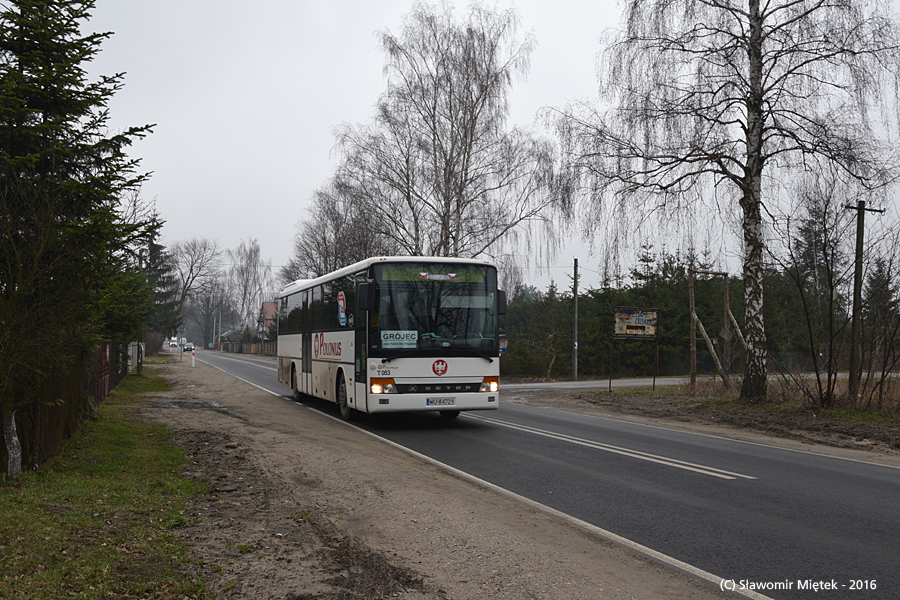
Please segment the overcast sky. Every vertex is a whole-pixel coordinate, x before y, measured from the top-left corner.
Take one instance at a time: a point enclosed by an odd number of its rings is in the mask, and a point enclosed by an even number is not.
[[[156,124],[153,134],[133,146],[129,155],[142,159],[142,169],[154,173],[143,189],[143,197],[154,200],[165,222],[162,243],[167,245],[194,237],[216,238],[224,248],[234,248],[243,240],[258,239],[265,258],[276,267],[285,263],[292,250],[292,237],[314,191],[334,173],[334,127],[368,121],[384,87],[382,54],[375,33],[386,30],[398,35],[413,0],[98,0],[89,29],[114,32],[91,67],[92,74],[126,72],[125,86],[111,101],[111,126],[117,131],[129,126]],[[529,77],[513,87],[510,125],[533,126],[536,112],[544,106],[563,106],[569,100],[596,96],[595,63],[602,31],[619,23],[619,12],[614,0],[521,0],[498,7],[513,7],[522,18],[521,34],[531,30],[539,43],[533,54]],[[562,267],[548,275],[563,284],[572,261],[567,255],[556,262]],[[457,10],[464,13],[468,2],[455,1]]]
[[[386,30],[398,35],[413,0],[98,0],[89,29],[114,32],[90,67],[93,75],[125,72],[125,87],[111,100],[111,126],[115,132],[133,125],[156,124],[154,133],[133,145],[129,155],[142,159],[142,169],[153,174],[142,190],[166,221],[161,242],[166,245],[196,237],[217,239],[222,248],[235,248],[243,240],[258,239],[264,256],[277,269],[292,253],[292,238],[315,190],[324,185],[335,170],[333,130],[340,125],[367,122],[384,87],[383,56],[375,34]],[[528,78],[513,84],[510,125],[534,127],[536,111],[547,106],[563,107],[570,101],[597,97],[596,57],[602,32],[619,25],[620,13],[616,0],[507,0],[496,5],[502,9],[512,6],[521,17],[521,35],[530,30],[537,40]],[[583,289],[599,286],[597,259],[589,256],[585,244],[575,239],[544,272],[529,271],[526,281],[544,290],[551,279],[568,288],[573,256],[578,256]],[[721,252],[729,270],[739,270],[738,243],[727,242]],[[467,0],[452,0],[459,13],[466,14]],[[890,1],[896,14],[900,0]]]

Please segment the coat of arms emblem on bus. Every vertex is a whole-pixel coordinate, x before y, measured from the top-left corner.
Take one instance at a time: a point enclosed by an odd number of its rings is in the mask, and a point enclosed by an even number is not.
[[[445,374],[448,369],[448,365],[446,361],[438,359],[433,364],[433,371],[436,375],[441,376]]]
[[[347,326],[346,298],[344,292],[340,291],[337,296],[338,314],[338,318],[341,326]]]

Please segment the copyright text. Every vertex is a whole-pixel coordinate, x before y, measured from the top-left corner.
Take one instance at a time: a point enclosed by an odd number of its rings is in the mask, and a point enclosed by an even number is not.
[[[877,580],[853,580],[842,582],[833,579],[827,580],[802,579],[775,581],[758,581],[743,579],[739,580],[729,579],[722,579],[720,583],[720,589],[724,591],[764,591],[787,590],[803,590],[815,592],[823,592],[839,590],[877,590]]]

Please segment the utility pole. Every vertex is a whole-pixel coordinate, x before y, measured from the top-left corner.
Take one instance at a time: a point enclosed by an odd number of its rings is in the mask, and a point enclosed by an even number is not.
[[[853,305],[852,311],[850,357],[848,398],[855,404],[859,391],[860,367],[859,346],[861,302],[862,284],[862,261],[864,242],[864,215],[866,211],[883,214],[885,210],[867,209],[865,200],[859,200],[856,206],[845,205],[845,209],[857,211],[856,249],[855,262]]]
[[[578,260],[576,257],[574,260],[573,296],[574,306],[573,331],[573,362],[572,366],[573,380],[578,381]]]

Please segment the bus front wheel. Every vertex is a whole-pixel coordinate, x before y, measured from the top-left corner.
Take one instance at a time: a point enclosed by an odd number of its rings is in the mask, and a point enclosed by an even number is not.
[[[346,383],[342,375],[340,378],[340,383],[337,392],[337,403],[340,409],[341,419],[345,421],[350,421],[352,416],[352,408],[349,406],[347,392]]]

